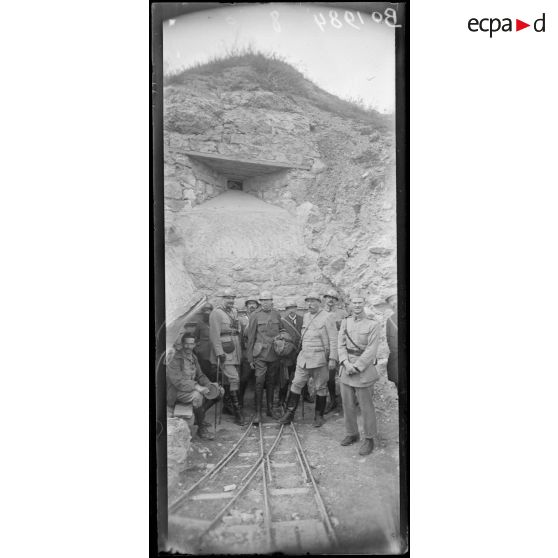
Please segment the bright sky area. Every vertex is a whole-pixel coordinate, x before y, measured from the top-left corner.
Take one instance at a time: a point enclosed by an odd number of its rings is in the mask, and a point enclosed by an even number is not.
[[[249,47],[260,52],[279,55],[323,89],[344,99],[361,99],[365,105],[375,108],[381,112],[393,112],[395,104],[395,73],[394,28],[386,24],[382,12],[376,12],[374,22],[373,14],[326,7],[314,3],[297,5],[276,3],[218,8],[188,14],[163,22],[164,74],[170,74],[215,57],[221,57],[234,50]]]

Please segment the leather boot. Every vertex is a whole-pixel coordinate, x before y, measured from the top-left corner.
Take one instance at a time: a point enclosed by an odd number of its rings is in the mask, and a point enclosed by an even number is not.
[[[325,414],[327,414],[336,408],[337,408],[337,404],[336,391],[335,381],[334,380],[332,381],[328,381],[328,389],[330,397],[330,400],[325,410]]]
[[[281,417],[281,413],[277,411],[274,412],[273,407],[274,391],[274,387],[267,383],[266,388],[266,395],[267,411],[266,413],[268,417],[271,417],[276,420]]]
[[[313,426],[316,427],[321,427],[325,423],[324,414],[325,407],[327,399],[327,396],[322,396],[316,395],[315,413],[314,417]]]
[[[373,451],[374,445],[374,440],[371,438],[366,438],[364,442],[361,446],[359,450],[359,455],[360,455],[364,456],[369,454]]]
[[[223,399],[223,407],[222,412],[225,414],[234,414],[234,412],[230,395],[230,385],[223,385],[225,392]]]
[[[284,410],[286,407],[285,402],[286,404],[286,399],[288,394],[289,388],[289,384],[287,383],[286,385],[279,389],[279,406]]]
[[[303,387],[302,392],[302,394],[305,402],[314,403],[314,398],[310,396],[310,395],[307,384]]]
[[[262,407],[263,389],[263,385],[257,385],[256,383],[255,390],[255,414],[253,422],[254,425],[258,425],[259,423],[263,421],[262,416]]]
[[[205,424],[206,424],[204,420],[205,414],[205,410],[203,404],[202,406],[194,409],[194,413],[197,420],[198,426],[197,434],[200,438],[208,440],[214,440],[215,436],[208,428]]]
[[[286,425],[290,424],[294,417],[300,398],[300,394],[297,394],[289,390],[287,402],[287,409],[283,415],[279,420],[279,423]]]
[[[232,403],[235,417],[235,423],[241,426],[244,426],[244,418],[241,410],[239,404],[238,395],[238,391],[234,390],[231,390],[230,393]]]

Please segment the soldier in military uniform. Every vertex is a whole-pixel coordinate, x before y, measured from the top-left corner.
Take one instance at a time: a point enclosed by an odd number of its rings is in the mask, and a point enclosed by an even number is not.
[[[237,425],[244,426],[244,418],[240,409],[238,396],[239,384],[239,368],[241,360],[240,328],[234,303],[236,297],[231,289],[227,288],[220,292],[222,303],[212,311],[209,317],[210,357],[210,362],[222,371],[225,391],[230,397]]]
[[[345,310],[338,307],[339,298],[335,290],[331,289],[323,295],[324,305],[324,310],[331,313],[334,316],[337,330],[339,331],[342,320],[347,317],[347,313]],[[336,377],[338,368],[330,371],[327,385],[329,393],[330,400],[325,410],[325,414],[327,414],[339,406],[338,405],[336,390]]]
[[[296,368],[296,362],[300,344],[302,324],[303,320],[297,313],[298,305],[294,299],[287,302],[285,309],[287,314],[282,318],[282,329],[288,333],[291,337],[295,346],[295,350],[285,358],[281,359],[281,366],[286,368],[286,377],[279,391],[279,405],[283,406],[286,399],[290,384],[292,382]]]
[[[302,342],[295,373],[287,401],[287,409],[279,422],[283,424],[289,424],[293,419],[300,397],[301,392],[311,376],[313,378],[316,390],[316,400],[313,426],[320,427],[325,423],[324,413],[327,397],[327,383],[330,371],[336,369],[338,357],[337,342],[337,332],[334,317],[320,308],[321,300],[319,294],[311,291],[305,299],[310,310],[304,315],[301,335]]]
[[[356,293],[351,296],[352,310],[352,315],[343,321],[340,328],[338,339],[340,370],[340,385],[343,404],[346,437],[340,442],[343,447],[354,443],[359,440],[359,434],[357,422],[357,401],[362,413],[365,439],[359,450],[359,455],[367,455],[372,452],[374,445],[374,437],[377,433],[377,425],[373,398],[374,384],[379,378],[376,366],[376,356],[379,340],[379,324],[365,314],[364,309],[365,300],[361,293]]]
[[[247,334],[250,316],[260,307],[259,302],[253,298],[249,298],[245,301],[246,315],[239,318],[241,329],[241,342],[243,351],[240,372],[239,404],[241,409],[243,408],[244,395],[248,384],[254,372],[247,358]]]
[[[193,353],[195,338],[189,337],[190,333],[185,333],[174,345],[174,353],[167,365],[167,405],[172,408],[177,401],[192,405],[198,427],[197,434],[200,438],[210,440],[214,439],[214,434],[208,429],[208,425],[204,420],[206,411],[220,398],[210,400],[203,396],[209,392],[210,381],[203,373],[196,357]]]
[[[273,340],[281,330],[281,317],[278,311],[273,309],[273,297],[269,291],[264,291],[260,294],[259,301],[262,307],[250,316],[247,334],[247,346],[246,355],[251,368],[255,370],[255,402],[256,412],[253,424],[259,424],[262,420],[262,401],[264,384],[266,389],[267,415],[273,417],[273,398],[275,385],[278,379],[279,359],[273,348]]]

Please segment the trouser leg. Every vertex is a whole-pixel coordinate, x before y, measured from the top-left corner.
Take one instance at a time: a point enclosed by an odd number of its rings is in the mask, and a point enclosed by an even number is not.
[[[356,402],[355,389],[341,382],[340,384],[341,394],[343,405],[344,422],[345,430],[347,436],[357,436],[359,432],[358,430]]]
[[[325,412],[326,414],[337,408],[336,386],[335,379],[337,371],[337,367],[333,370],[329,370],[329,376],[327,384],[328,392],[329,392],[330,400],[326,408]]]
[[[265,362],[260,360],[255,360],[255,411],[254,424],[259,424],[262,420],[262,405],[263,391],[265,383],[266,373],[267,368]]]
[[[373,397],[374,385],[363,388],[355,388],[356,395],[362,414],[363,420],[364,438],[373,438],[377,433],[377,423],[375,409],[373,401]]]

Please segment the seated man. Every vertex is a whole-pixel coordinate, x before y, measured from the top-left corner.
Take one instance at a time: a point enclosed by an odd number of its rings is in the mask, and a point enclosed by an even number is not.
[[[175,352],[167,365],[167,404],[170,408],[177,402],[192,404],[193,410],[198,426],[197,434],[201,438],[209,440],[214,439],[214,434],[208,430],[208,425],[204,421],[206,411],[221,398],[210,400],[203,396],[209,392],[210,381],[202,372],[198,361],[193,352],[195,345],[195,338],[191,337],[189,333],[185,333],[174,345]]]

